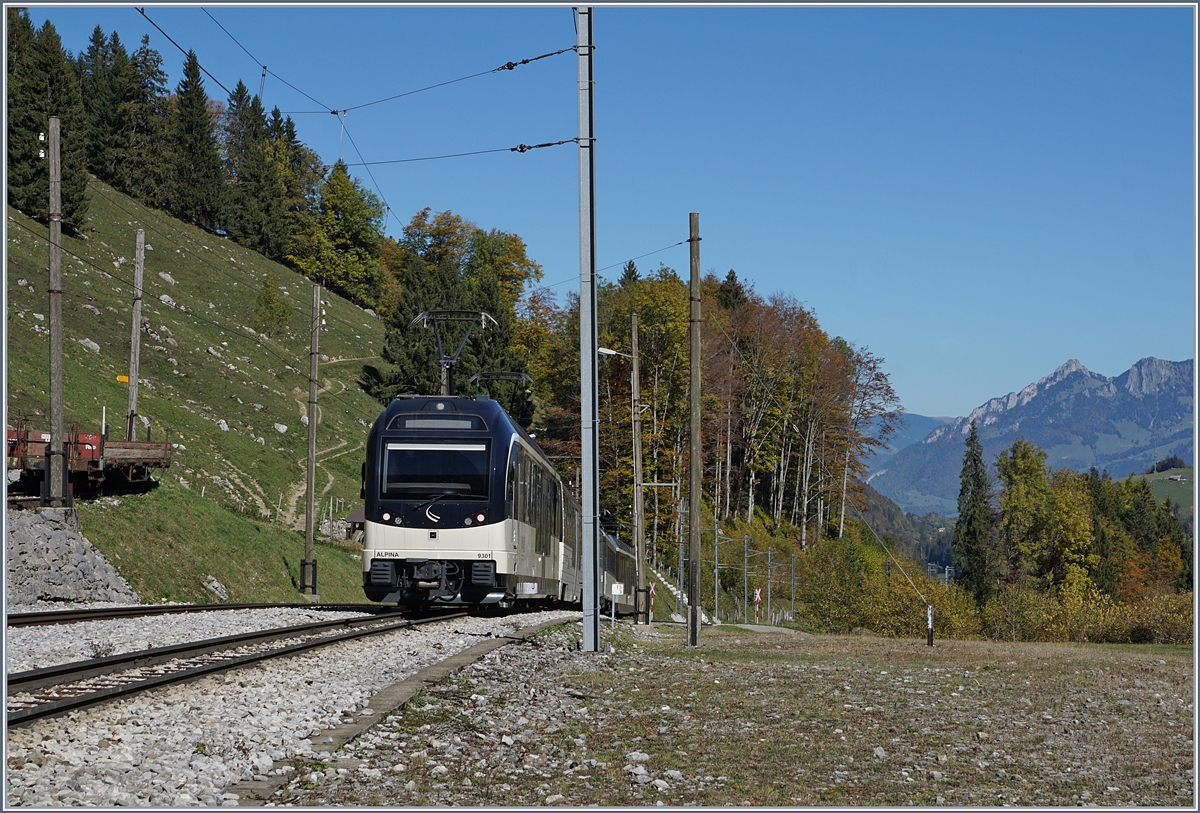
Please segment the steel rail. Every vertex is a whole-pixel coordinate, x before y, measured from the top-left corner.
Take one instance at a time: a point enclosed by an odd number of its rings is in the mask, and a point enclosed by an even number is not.
[[[352,627],[379,621],[379,616],[286,626],[176,644],[150,649],[137,650],[83,661],[76,661],[14,673],[7,676],[7,695],[84,680],[101,675],[168,662],[176,659],[200,656],[207,653],[249,644],[258,644],[343,626]]]
[[[15,613],[7,614],[7,627],[15,627],[78,623],[89,621],[141,617],[153,615],[252,609],[300,609],[322,611],[347,611],[383,614],[395,612],[395,605],[359,604],[262,603],[230,603],[224,604],[150,605],[73,610]]]
[[[466,616],[465,611],[426,619],[402,620],[392,624],[378,618],[349,619],[291,628],[281,628],[155,649],[13,674],[7,678],[10,694],[16,680],[19,692],[54,685],[63,685],[103,675],[209,653],[251,643],[266,643],[283,638],[316,632],[335,626],[363,626],[371,623],[375,626],[212,662],[168,674],[164,674],[8,712],[5,719],[9,728],[25,725],[39,719],[56,716],[163,686],[195,680],[201,677],[324,646],[372,635],[412,628],[416,626]],[[47,683],[49,672],[58,670],[58,678]],[[106,669],[101,662],[109,662]]]

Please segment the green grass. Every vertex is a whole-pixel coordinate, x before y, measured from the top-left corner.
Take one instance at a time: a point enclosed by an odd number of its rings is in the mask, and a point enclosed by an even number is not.
[[[146,231],[143,315],[154,334],[142,332],[138,413],[150,420],[153,440],[169,432],[174,448],[172,465],[160,478],[184,485],[224,505],[281,520],[287,527],[302,528],[307,436],[300,417],[306,413],[311,283],[291,271],[233,243],[141,206],[93,179],[90,212],[79,236],[63,238],[65,415],[81,431],[99,431],[106,406],[110,437],[122,437],[129,390],[115,376],[128,374],[136,228]],[[332,497],[345,501],[347,514],[357,499],[363,441],[381,406],[361,391],[356,381],[364,363],[377,363],[383,340],[383,325],[350,302],[324,291],[326,326],[320,336],[320,353],[330,358],[320,366],[317,505]],[[6,358],[9,426],[26,417],[31,428],[48,429],[47,229],[9,207],[7,288],[9,329]],[[263,341],[250,331],[257,296],[268,271],[275,275],[292,310],[287,328]],[[86,339],[100,346],[97,353],[79,343]],[[185,311],[160,301],[166,294]],[[229,431],[217,428],[223,418]]]
[[[1153,493],[1160,500],[1169,499],[1174,503],[1189,509],[1193,508],[1194,500],[1193,490],[1194,486],[1193,474],[1195,470],[1191,467],[1171,469],[1161,472],[1140,476],[1148,482]],[[1171,476],[1183,476],[1183,481],[1170,481]]]
[[[80,527],[85,536],[112,562],[144,601],[218,602],[217,597],[203,586],[210,575],[226,588],[231,602],[303,602],[298,590],[299,564],[304,554],[304,535],[273,523],[257,520],[230,510],[177,484],[166,484],[145,495],[120,497],[118,506],[107,500],[80,506]],[[362,591],[360,561],[352,558],[358,547],[320,541],[313,547],[318,566],[318,592],[323,603],[365,603]]]

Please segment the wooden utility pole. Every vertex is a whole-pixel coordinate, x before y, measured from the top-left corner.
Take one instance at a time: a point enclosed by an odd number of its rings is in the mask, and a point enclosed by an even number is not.
[[[596,298],[594,167],[592,7],[577,7],[577,21],[579,156],[580,224],[580,306],[582,522],[583,636],[582,647],[584,651],[599,652],[599,594],[601,581],[599,575],[598,395]]]
[[[50,116],[48,147],[49,169],[49,323],[50,361],[50,440],[47,452],[48,462],[46,470],[49,506],[64,506],[64,479],[65,463],[63,447],[64,401],[63,356],[61,238],[61,191],[60,120],[58,116]]]
[[[631,317],[632,383],[632,443],[634,490],[634,528],[636,563],[637,596],[639,602],[646,602],[646,622],[650,623],[648,606],[649,600],[647,584],[644,518],[641,423],[640,382],[638,347],[638,316],[635,312]]]
[[[688,591],[690,606],[688,628],[688,645],[698,647],[701,616],[700,563],[701,559],[700,533],[702,508],[701,473],[701,423],[700,334],[701,304],[699,234],[699,213],[690,213],[690,321],[689,325],[690,343],[690,424],[689,545],[690,553]]]
[[[140,354],[140,331],[144,265],[144,230],[138,229],[136,233],[135,278],[132,311],[131,346],[129,381],[129,395],[126,434],[126,441],[136,441],[136,427]]]
[[[320,286],[314,283],[312,313],[308,412],[308,444],[306,484],[305,557],[301,564],[300,593],[308,593],[314,603],[318,600],[316,578],[316,563],[314,559],[315,466],[316,444],[318,365],[318,340],[320,324]]]

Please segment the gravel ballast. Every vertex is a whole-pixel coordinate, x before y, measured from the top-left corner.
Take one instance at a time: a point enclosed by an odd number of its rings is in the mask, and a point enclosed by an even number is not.
[[[492,619],[461,618],[341,644],[121,700],[8,731],[5,799],[8,806],[90,805],[213,806],[238,804],[237,781],[268,778],[276,761],[298,758],[332,758],[312,736],[340,725],[347,714],[366,714],[370,697],[381,690],[488,637],[508,635],[521,628],[556,619],[578,618],[577,613],[551,612]],[[270,610],[161,616],[133,621],[89,622],[87,636],[80,636],[79,625],[16,629],[26,635],[7,639],[9,670],[17,663],[45,665],[65,657],[68,637],[116,652],[271,627],[294,622],[305,610]],[[319,619],[332,620],[337,614],[320,613]],[[111,624],[111,637],[102,633]]]

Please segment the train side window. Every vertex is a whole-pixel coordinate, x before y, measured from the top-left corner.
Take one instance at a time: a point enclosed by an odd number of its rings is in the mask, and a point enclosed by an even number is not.
[[[515,494],[517,475],[518,456],[520,447],[513,447],[509,463],[506,472],[505,497],[505,516],[509,518],[514,518],[515,502]]]
[[[531,520],[530,511],[530,504],[529,457],[522,448],[519,467],[520,472],[519,477],[519,517],[521,521],[528,524]]]

